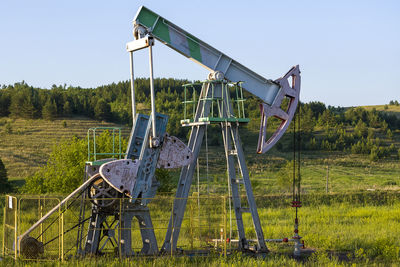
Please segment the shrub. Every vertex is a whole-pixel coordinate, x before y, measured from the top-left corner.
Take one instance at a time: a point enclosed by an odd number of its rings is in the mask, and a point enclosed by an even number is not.
[[[5,131],[7,134],[11,134],[13,132],[12,125],[10,122],[7,122],[5,126]]]
[[[72,138],[64,140],[54,146],[46,165],[42,167],[32,176],[27,178],[22,191],[32,193],[48,193],[52,192],[63,193],[69,193],[81,184],[84,171],[85,162],[87,159],[87,143],[86,139],[80,139],[76,137],[72,137]],[[96,152],[112,152],[112,136],[107,130],[96,137]],[[126,146],[126,140],[122,140],[122,147]],[[118,143],[118,139],[114,142]],[[101,156],[96,159],[102,158]]]

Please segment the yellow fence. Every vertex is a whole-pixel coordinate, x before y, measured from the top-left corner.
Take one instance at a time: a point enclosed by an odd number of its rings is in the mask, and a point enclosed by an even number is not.
[[[3,255],[16,258],[42,260],[67,260],[81,254],[84,249],[93,205],[96,205],[91,200],[78,197],[66,203],[30,233],[31,240],[21,242],[20,236],[61,201],[63,197],[23,196],[6,196],[6,205],[4,209],[3,236]],[[194,196],[188,198],[184,216],[177,245],[178,248],[191,253],[208,253],[212,252],[226,255],[227,247],[227,234],[232,233],[229,222],[229,205],[226,197],[200,197]],[[115,202],[110,205],[113,216],[108,216],[106,220],[102,225],[103,237],[99,245],[99,250],[105,254],[121,255],[118,251],[118,246],[123,228],[119,226],[120,217],[127,199],[118,198],[106,200]],[[159,250],[164,242],[174,201],[174,196],[156,196],[148,205]],[[143,245],[138,221],[134,218],[130,229],[132,237],[132,249],[135,255],[139,255]]]

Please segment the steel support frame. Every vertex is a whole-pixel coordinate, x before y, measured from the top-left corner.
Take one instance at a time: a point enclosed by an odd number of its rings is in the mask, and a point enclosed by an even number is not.
[[[268,250],[265,241],[256,205],[242,148],[239,137],[238,124],[232,126],[230,122],[223,122],[221,124],[227,163],[228,175],[228,180],[232,193],[237,226],[240,240],[239,248],[243,250],[249,249],[248,243],[245,235],[245,231],[242,216],[243,208],[241,205],[239,185],[236,178],[235,155],[237,158],[237,162],[246,192],[246,196],[253,222],[258,242],[256,250],[259,252],[267,252]],[[161,249],[162,253],[176,252],[179,235],[190,190],[197,161],[205,132],[206,125],[198,124],[200,125],[193,125],[192,128],[188,146],[193,152],[194,159],[192,163],[182,168],[175,198],[164,242]],[[212,102],[210,99],[212,93],[210,83],[205,83],[202,88],[201,95],[205,99],[198,102],[194,123],[198,122],[200,117],[207,117],[210,113]],[[225,117],[234,112],[231,105],[228,91],[221,88],[224,102],[221,106],[220,115]]]
[[[89,227],[84,249],[84,255],[90,254],[95,255],[101,253],[102,246],[100,247],[101,242],[109,230],[105,226],[108,217],[111,216],[115,218],[117,227],[114,229],[118,231],[118,242],[117,246],[121,257],[127,257],[135,255],[131,246],[132,242],[131,231],[133,218],[136,217],[139,225],[143,246],[141,252],[144,255],[154,255],[158,253],[158,248],[153,226],[148,207],[141,206],[129,203],[129,199],[126,199],[125,203],[122,204],[122,209],[114,213],[107,213],[99,211],[95,208],[93,209],[91,218],[89,222]]]

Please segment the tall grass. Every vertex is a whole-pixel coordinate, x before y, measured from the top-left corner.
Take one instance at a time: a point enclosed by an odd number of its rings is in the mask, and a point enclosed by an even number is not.
[[[305,254],[301,260],[295,259],[291,256],[294,247],[283,244],[267,244],[271,252],[264,258],[259,258],[234,252],[226,258],[222,257],[215,251],[213,256],[213,248],[208,248],[211,254],[204,257],[199,256],[171,257],[165,256],[153,258],[136,258],[121,261],[111,257],[102,257],[77,261],[72,258],[65,265],[74,266],[85,266],[91,264],[98,266],[116,266],[134,264],[149,266],[173,265],[230,266],[250,265],[257,266],[298,265],[311,266],[318,265],[381,264],[391,264],[399,261],[400,240],[396,237],[400,236],[400,207],[399,194],[394,192],[367,192],[358,194],[306,195],[303,199],[304,206],[299,209],[299,233],[305,242],[306,247],[316,252],[309,254]],[[188,204],[178,246],[189,250],[195,241],[194,247],[204,246],[209,238],[219,238],[219,230],[223,215],[220,202],[210,199],[200,203],[200,215],[207,219],[207,213],[211,213],[211,218],[201,223],[209,222],[209,229],[202,229],[198,228],[197,214],[198,210],[197,201],[194,197]],[[275,238],[292,237],[294,228],[294,209],[287,204],[289,197],[256,197],[259,214],[265,238]],[[168,196],[150,203],[151,212],[158,242],[160,247],[165,235],[165,227],[169,218],[172,201]],[[38,217],[37,203],[25,202],[26,210],[21,216],[21,232],[33,224]],[[65,229],[76,223],[78,209],[77,205],[64,215]],[[255,238],[250,215],[245,213],[244,222],[247,238]],[[136,224],[134,224],[134,246],[137,253],[141,243]],[[75,242],[76,234],[65,235],[65,249]],[[234,215],[232,210],[233,228],[233,239],[237,238]],[[50,209],[53,204],[49,200],[48,205],[43,211]],[[227,204],[227,224],[229,228],[229,209]],[[58,227],[49,230],[56,234]],[[198,236],[202,234],[203,242]]]

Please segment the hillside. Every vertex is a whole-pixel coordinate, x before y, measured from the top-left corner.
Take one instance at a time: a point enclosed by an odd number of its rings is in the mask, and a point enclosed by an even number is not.
[[[61,118],[53,121],[39,120],[12,119],[2,117],[0,121],[0,156],[3,160],[8,172],[9,178],[14,184],[19,185],[23,184],[26,177],[36,172],[40,166],[45,165],[53,146],[63,139],[72,137],[74,135],[80,138],[86,138],[87,130],[92,127],[109,126],[115,126],[122,127],[122,133],[125,138],[129,135],[130,127],[106,122],[100,122],[83,117],[67,118]],[[352,154],[348,151],[314,151],[302,150],[302,180],[303,192],[326,192],[326,178],[329,177],[328,190],[332,192],[385,189],[395,189],[400,187],[400,174],[399,161],[395,156],[383,159],[372,163],[366,155]],[[287,161],[292,159],[292,152],[286,149],[280,150],[276,148],[264,155],[256,154],[257,133],[251,130],[242,129],[241,136],[254,189],[259,194],[268,194],[285,193],[290,188],[291,170],[286,167]],[[207,174],[205,167],[207,165],[205,145],[203,145],[199,160],[201,168],[199,172],[201,187],[212,192],[223,191],[226,185],[225,179],[221,172],[221,167],[225,168],[225,161],[223,156],[222,140],[217,126],[208,130],[208,139],[209,145],[208,162],[209,170]],[[395,131],[393,140],[385,140],[381,135],[382,141],[390,142],[400,148],[400,133]],[[286,147],[290,142],[292,134],[288,132],[278,146]],[[325,138],[324,131],[316,126],[314,133],[315,138]],[[176,180],[179,171],[175,171],[173,175]],[[6,129],[11,126],[11,132]]]
[[[328,190],[340,191],[394,187],[399,186],[400,130],[400,107],[397,100],[387,105],[345,108],[328,106],[320,102],[301,103],[298,108],[301,127],[296,131],[301,141],[303,191],[322,191],[326,189],[326,177],[329,177]],[[77,87],[54,86],[50,89],[35,88],[23,82],[5,86],[0,89],[0,156],[3,160],[8,171],[9,178],[17,184],[23,183],[24,179],[37,171],[39,167],[45,165],[54,145],[63,139],[75,136],[85,138],[88,128],[99,126],[123,126],[125,138],[129,133],[131,121],[129,81],[120,82],[88,89]],[[259,100],[245,92],[244,108],[246,117],[251,119],[250,123],[241,130],[241,137],[247,161],[254,183],[260,193],[286,192],[290,187],[290,162],[293,158],[294,139],[292,126],[271,151],[264,155],[255,154],[258,137],[260,116]],[[155,80],[156,104],[158,112],[169,115],[167,132],[185,141],[188,136],[189,128],[180,126],[180,121],[184,116],[183,99],[198,95],[198,88],[191,92],[184,92],[182,86],[188,80],[182,80],[160,78]],[[225,182],[221,166],[225,166],[221,133],[218,125],[208,128],[209,158],[209,172],[205,173],[206,160],[205,151],[200,156],[200,182],[213,185],[214,189]],[[150,104],[149,97],[149,79],[140,78],[135,80],[136,98],[140,112],[148,113]],[[272,117],[268,122],[269,135],[281,123]],[[174,171],[174,177],[178,176],[178,171]]]
[[[9,180],[15,181],[16,184],[21,184],[26,176],[33,174],[38,168],[46,163],[53,146],[63,139],[70,138],[75,135],[80,138],[86,138],[88,129],[94,127],[104,127],[113,126],[122,127],[124,137],[130,133],[130,128],[112,123],[100,122],[83,117],[67,118],[58,119],[51,121],[39,119],[35,120],[17,119],[6,118],[4,117],[0,119],[0,157],[3,161],[7,169]]]
[[[375,109],[375,110],[383,112],[394,115],[399,118],[400,118],[400,105],[373,105],[369,106],[364,106],[362,107],[369,111]]]

